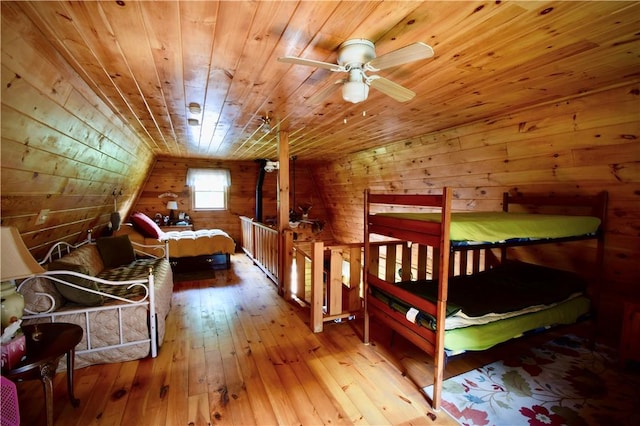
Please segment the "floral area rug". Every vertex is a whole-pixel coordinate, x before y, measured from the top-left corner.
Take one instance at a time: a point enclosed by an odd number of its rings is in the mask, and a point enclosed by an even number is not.
[[[575,336],[569,335],[551,341],[539,348],[535,348],[508,359],[496,362],[449,379],[443,383],[442,408],[462,425],[640,425],[640,375],[636,372],[624,371],[616,362],[616,351],[598,344],[593,352],[586,345],[585,341]],[[423,389],[431,398],[433,386]]]

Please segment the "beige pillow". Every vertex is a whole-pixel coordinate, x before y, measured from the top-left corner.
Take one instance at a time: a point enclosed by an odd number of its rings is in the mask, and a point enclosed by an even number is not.
[[[105,266],[103,262],[97,247],[95,244],[86,244],[74,250],[70,253],[62,257],[60,260],[65,263],[70,263],[78,265],[82,265],[87,268],[88,275],[95,276],[104,270]]]
[[[24,280],[19,291],[23,296],[25,303],[25,309],[35,313],[48,312],[58,310],[65,304],[65,300],[52,281],[42,277],[37,277]],[[36,293],[43,293],[51,297],[49,297]]]

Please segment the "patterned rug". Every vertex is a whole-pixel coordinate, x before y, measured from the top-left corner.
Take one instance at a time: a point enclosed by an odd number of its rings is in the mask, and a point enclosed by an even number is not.
[[[496,362],[446,380],[443,384],[443,409],[462,425],[640,425],[640,374],[623,370],[616,364],[616,352],[609,347],[597,345],[595,351],[589,350],[581,338],[569,335],[554,340],[540,347],[506,360]],[[432,385],[424,389],[428,396],[432,397]]]

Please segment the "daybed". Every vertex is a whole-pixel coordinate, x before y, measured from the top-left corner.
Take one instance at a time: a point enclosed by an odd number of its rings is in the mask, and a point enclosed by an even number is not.
[[[129,361],[149,356],[156,357],[165,335],[165,320],[170,308],[173,289],[173,275],[168,260],[163,257],[150,257],[136,252],[126,236],[101,238],[96,241],[87,240],[75,246],[61,242],[52,247],[42,262],[47,272],[23,280],[17,289],[25,298],[24,324],[35,324],[45,322],[65,322],[80,325],[84,332],[82,341],[76,348],[76,368],[97,364]],[[60,368],[64,369],[66,364],[61,362]],[[156,248],[162,252],[162,247]]]
[[[131,223],[126,223],[122,225],[115,235],[128,235],[131,241],[146,245],[157,245],[167,240],[172,267],[179,267],[183,264],[195,264],[200,261],[211,266],[217,266],[216,257],[221,255],[224,259],[223,266],[230,269],[230,255],[235,252],[235,242],[227,233],[219,229],[206,229],[191,231],[175,231],[163,232],[157,224],[146,215],[138,212],[130,216]],[[157,255],[155,251],[149,253]]]
[[[451,213],[452,190],[444,187],[442,195],[402,195],[365,193],[364,255],[365,259],[365,318],[364,341],[369,342],[371,316],[384,323],[434,357],[435,368],[432,407],[438,411],[441,401],[441,389],[446,355],[469,350],[482,350],[535,329],[543,329],[553,325],[573,323],[591,311],[590,299],[585,296],[587,283],[573,273],[507,259],[507,247],[591,239],[597,241],[596,258],[597,271],[601,270],[603,251],[602,229],[606,208],[606,192],[595,197],[573,198],[511,197],[505,193],[502,213]],[[521,213],[512,212],[513,207],[533,204],[563,206],[563,210],[578,205],[589,206],[588,217]],[[597,278],[589,289],[595,302],[599,282]],[[394,257],[399,246],[402,256]],[[507,306],[500,306],[497,302],[507,302]]]

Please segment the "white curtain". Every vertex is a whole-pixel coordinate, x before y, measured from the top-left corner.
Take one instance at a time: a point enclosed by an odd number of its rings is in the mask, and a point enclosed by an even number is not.
[[[187,185],[191,187],[200,188],[205,187],[212,188],[229,187],[231,183],[230,173],[228,169],[188,169],[187,176]]]

